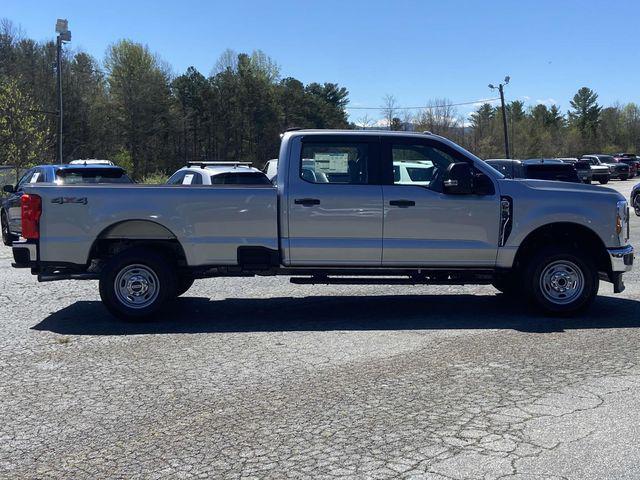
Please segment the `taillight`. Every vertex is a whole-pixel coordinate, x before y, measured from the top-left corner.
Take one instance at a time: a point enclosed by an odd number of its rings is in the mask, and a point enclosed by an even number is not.
[[[42,204],[40,196],[33,194],[24,194],[21,198],[21,209],[22,231],[22,236],[27,239],[39,239],[39,223],[42,211]]]

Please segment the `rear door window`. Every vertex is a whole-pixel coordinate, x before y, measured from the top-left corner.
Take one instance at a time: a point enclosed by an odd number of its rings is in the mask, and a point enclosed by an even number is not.
[[[326,143],[304,142],[299,165],[301,178],[306,182],[320,184],[324,183],[335,184],[370,184],[372,165],[372,154],[370,145],[366,143]]]

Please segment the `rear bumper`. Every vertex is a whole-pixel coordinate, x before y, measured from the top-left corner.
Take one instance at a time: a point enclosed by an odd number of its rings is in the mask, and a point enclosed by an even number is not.
[[[37,248],[37,244],[24,240],[13,242],[12,246],[12,250],[14,261],[12,265],[15,268],[31,268],[36,266],[38,257]]]
[[[633,246],[629,245],[624,247],[607,249],[610,257],[612,270],[614,272],[626,272],[632,270],[634,258],[634,250]]]

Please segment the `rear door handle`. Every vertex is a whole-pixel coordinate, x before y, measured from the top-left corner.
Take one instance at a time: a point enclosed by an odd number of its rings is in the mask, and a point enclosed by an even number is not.
[[[405,208],[413,206],[415,206],[415,201],[409,200],[392,200],[388,202],[390,206],[396,206],[401,208]]]
[[[294,203],[298,205],[309,206],[317,205],[321,204],[319,199],[307,198],[303,198],[301,199],[296,199],[295,198]]]

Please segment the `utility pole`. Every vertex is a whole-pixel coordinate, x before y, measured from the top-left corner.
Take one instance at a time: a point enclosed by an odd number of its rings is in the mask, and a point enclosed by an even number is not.
[[[62,46],[64,42],[71,42],[71,33],[68,29],[68,23],[66,19],[58,19],[56,23],[56,33],[58,33],[56,41],[56,50],[57,54],[56,63],[56,71],[58,106],[58,134],[57,157],[58,163],[63,163],[63,112],[62,89],[62,75],[61,71],[62,65]]]
[[[493,84],[488,84],[489,88],[493,90],[497,88],[500,95],[502,116],[504,133],[505,153],[507,159],[511,158],[510,154],[508,132],[505,103],[504,96],[504,87],[510,82],[510,76],[505,76],[504,83],[500,83],[496,88]]]

